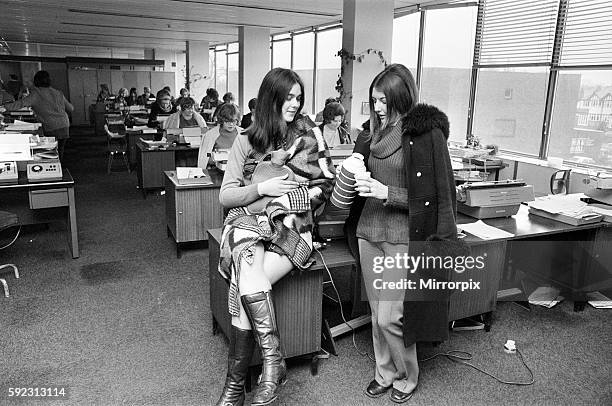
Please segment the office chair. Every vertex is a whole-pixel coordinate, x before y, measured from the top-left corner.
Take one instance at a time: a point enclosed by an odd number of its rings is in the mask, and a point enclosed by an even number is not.
[[[569,194],[569,185],[571,169],[562,169],[564,170],[559,170],[552,174],[550,181],[550,186],[551,194],[555,195],[556,194]]]
[[[107,135],[107,146],[109,154],[107,164],[107,173],[110,174],[111,172],[114,156],[118,154],[122,155],[123,160],[126,166],[128,173],[130,172],[130,168],[127,156],[128,146],[127,148],[126,129],[124,122],[121,120],[114,121],[108,120],[104,127]]]
[[[4,232],[6,230],[17,228],[17,233],[13,236],[7,244],[1,243],[0,250],[7,248],[13,244],[17,239],[19,235],[21,230],[21,226],[18,218],[15,214],[8,212],[0,211],[0,232]],[[17,266],[13,264],[5,264],[0,266],[0,273],[5,273],[7,269],[12,269],[16,279],[20,278]],[[3,285],[5,297],[9,297],[9,291],[7,282],[4,278],[0,278],[0,283]]]

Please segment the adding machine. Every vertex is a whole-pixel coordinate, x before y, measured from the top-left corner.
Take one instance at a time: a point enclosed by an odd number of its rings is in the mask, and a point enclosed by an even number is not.
[[[492,181],[470,182],[457,186],[457,211],[466,215],[480,219],[503,217],[509,217],[517,213],[522,202],[530,201],[534,201],[534,194],[533,187],[520,180],[506,180],[502,181]]]

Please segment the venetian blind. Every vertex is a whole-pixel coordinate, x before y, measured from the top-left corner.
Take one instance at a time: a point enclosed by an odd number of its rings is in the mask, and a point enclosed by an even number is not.
[[[565,15],[563,40],[560,52],[560,65],[571,66],[597,65],[612,64],[612,0],[569,0],[565,12],[560,15]]]
[[[482,65],[546,64],[551,63],[554,42],[559,0],[480,0],[478,22],[482,28],[476,42],[475,65]]]

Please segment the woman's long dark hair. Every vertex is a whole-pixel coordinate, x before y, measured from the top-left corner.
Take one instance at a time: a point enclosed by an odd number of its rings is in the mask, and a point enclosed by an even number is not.
[[[377,133],[381,128],[381,123],[379,118],[374,109],[374,104],[372,101],[372,93],[375,88],[386,96],[387,114],[387,122],[393,121],[407,113],[418,102],[418,90],[414,79],[410,71],[403,64],[391,64],[376,76],[372,82],[369,89],[370,111],[370,125],[371,133]]]
[[[269,147],[281,145],[287,135],[298,119],[304,103],[304,86],[303,82],[297,73],[289,69],[279,68],[274,68],[266,74],[259,88],[257,99],[257,112],[254,117],[253,123],[247,130],[249,141],[255,150],[262,153],[266,152]],[[302,93],[299,101],[300,105],[292,122],[287,123],[283,120],[282,113],[282,107],[291,89],[296,83],[299,84]],[[287,140],[291,142],[294,140]]]

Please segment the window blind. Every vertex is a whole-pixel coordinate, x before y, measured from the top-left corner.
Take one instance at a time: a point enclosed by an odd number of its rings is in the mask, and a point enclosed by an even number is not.
[[[564,66],[607,65],[612,65],[612,0],[569,0],[565,12],[560,15],[565,15],[565,28],[561,47],[559,65]]]
[[[479,66],[486,65],[551,64],[558,10],[559,0],[481,0],[479,9],[478,22],[481,26],[480,36],[476,40],[475,64]]]

